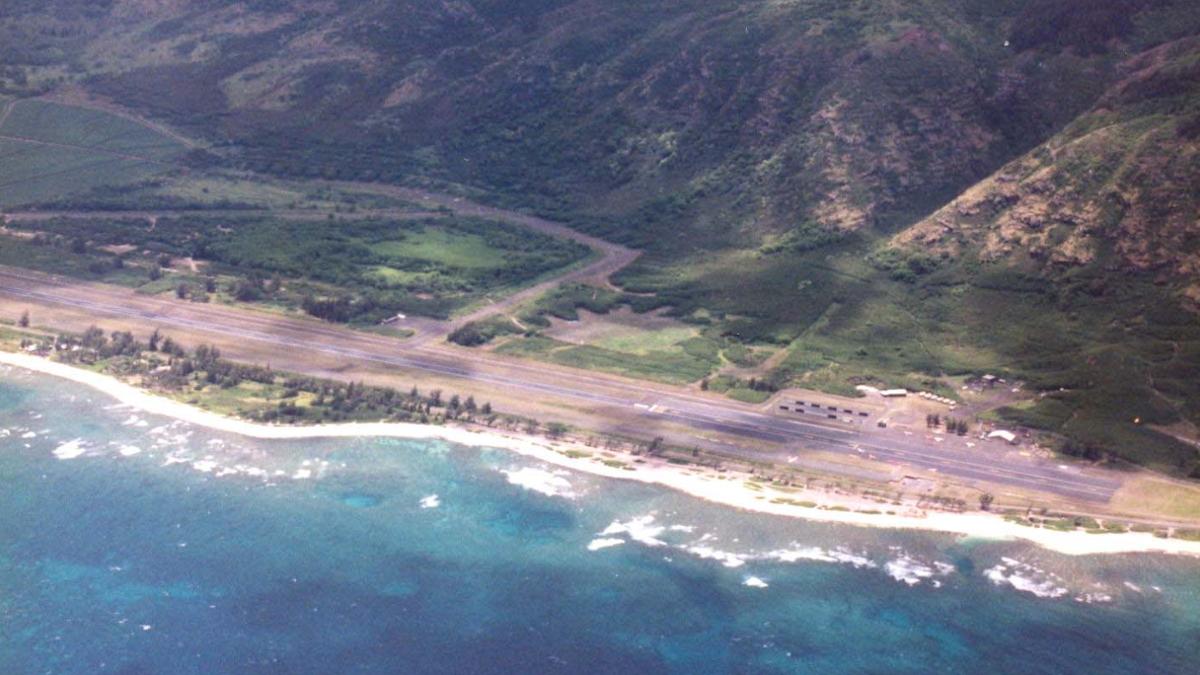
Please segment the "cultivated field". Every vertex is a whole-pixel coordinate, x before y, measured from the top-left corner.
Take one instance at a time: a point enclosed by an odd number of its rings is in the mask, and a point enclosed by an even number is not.
[[[81,194],[98,187],[130,183],[164,173],[186,150],[182,144],[134,121],[104,112],[33,100],[23,100],[0,105],[0,209]]]

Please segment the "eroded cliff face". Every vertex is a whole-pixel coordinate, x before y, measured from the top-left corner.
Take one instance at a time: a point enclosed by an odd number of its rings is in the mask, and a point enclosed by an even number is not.
[[[1118,273],[1123,269],[1158,272],[1160,282],[1176,284],[1195,309],[1200,298],[1200,39],[1189,37],[1127,59],[1119,68],[1120,76],[1090,110],[1046,142],[968,190],[940,210],[894,238],[894,247],[919,248],[944,256],[976,256],[985,262],[1030,257],[1052,272],[1055,267],[1099,263]]]

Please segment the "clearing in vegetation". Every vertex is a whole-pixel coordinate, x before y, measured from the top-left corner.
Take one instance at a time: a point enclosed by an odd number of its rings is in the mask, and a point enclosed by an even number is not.
[[[190,211],[214,210],[223,211],[243,211],[332,212],[351,214],[384,211],[418,211],[422,208],[413,202],[396,197],[345,187],[337,187],[306,181],[291,181],[209,169],[161,175],[130,185],[97,187],[83,194],[60,196],[28,206],[27,210],[47,212],[72,212],[95,211],[115,212]]]
[[[519,315],[520,323],[529,329],[521,336],[509,338],[494,347],[497,353],[543,360],[568,366],[675,384],[689,384],[703,380],[719,368],[746,358],[751,351],[735,337],[723,334],[693,317],[672,317],[655,297],[630,295],[580,283],[570,283],[544,294]],[[481,344],[499,336],[519,331],[472,332],[471,342],[457,341],[470,346]]]
[[[0,127],[0,209],[81,194],[97,187],[125,184],[146,179],[169,170],[169,162],[181,159],[187,149],[180,143],[132,120],[105,112],[34,100],[20,100],[3,109],[3,123]]]

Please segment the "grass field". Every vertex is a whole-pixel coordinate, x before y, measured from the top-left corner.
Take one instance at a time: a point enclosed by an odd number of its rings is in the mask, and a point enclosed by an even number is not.
[[[113,156],[83,153],[70,149],[33,145],[0,139],[0,208],[9,208],[20,205],[57,199],[67,195],[82,193],[97,187],[138,181],[163,173],[164,167]]]
[[[34,140],[129,154],[160,161],[176,159],[187,150],[181,143],[135,121],[103,111],[36,100],[23,100],[15,102],[0,131],[5,135]]]
[[[420,205],[398,198],[350,188],[332,187],[319,182],[286,180],[211,169],[177,174],[158,175],[152,180],[130,185],[101,186],[85,193],[60,196],[42,201],[39,206],[49,209],[80,211],[85,210],[121,211],[162,210],[278,210],[328,212],[350,214],[364,210],[401,209],[419,211]]]
[[[523,310],[519,320],[538,332],[530,338],[512,338],[496,349],[502,353],[552,361],[561,364],[672,383],[695,383],[725,366],[744,367],[761,364],[775,348],[746,345],[726,321],[744,321],[743,317],[710,314],[702,308],[662,307],[663,298],[619,293],[605,288],[576,283],[560,287],[541,296]],[[721,391],[745,389],[729,395],[758,403],[769,396],[769,392],[744,388],[750,382],[736,379]]]
[[[610,350],[643,355],[650,352],[669,349],[683,342],[700,336],[700,331],[697,327],[682,323],[675,319],[654,313],[634,313],[624,305],[606,313],[598,313],[582,309],[577,310],[578,321],[555,321],[552,327],[543,332],[546,337],[577,344],[589,344]]]
[[[1126,481],[1124,485],[1114,496],[1111,503],[1112,507],[1119,510],[1123,509],[1141,513],[1152,513],[1170,518],[1191,519],[1200,518],[1200,488],[1151,478],[1139,478]]]
[[[609,350],[642,356],[673,349],[688,340],[698,337],[699,333],[694,327],[678,327],[644,331],[629,329],[622,331],[614,331],[608,335],[603,335],[591,342],[594,346]]]
[[[365,242],[373,253],[389,258],[426,261],[452,267],[489,272],[505,268],[505,253],[489,245],[482,236],[469,233],[460,233],[432,228],[425,228],[407,235],[402,241]]]
[[[496,349],[498,353],[542,360],[566,366],[673,384],[684,384],[694,382],[708,376],[717,364],[714,345],[711,356],[707,358],[698,350],[675,346],[666,350],[649,351],[641,354],[621,352],[590,345],[576,345],[540,336],[526,338],[514,338],[499,345]]]
[[[106,153],[118,152],[161,161],[177,158],[187,150],[181,144],[148,128],[121,117],[103,112],[31,100],[14,102],[0,129],[0,135],[29,140],[0,139],[0,208],[54,200],[82,194],[96,188],[131,183],[164,173],[170,167]],[[99,152],[39,143],[76,145],[108,152]]]

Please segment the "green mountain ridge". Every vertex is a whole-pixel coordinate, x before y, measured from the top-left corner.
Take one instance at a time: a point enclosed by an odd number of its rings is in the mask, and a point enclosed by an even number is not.
[[[44,48],[26,57],[32,63],[79,52],[69,63],[32,67],[34,88],[76,78],[98,92],[215,141],[229,159],[260,170],[345,178],[394,178],[416,174],[473,185],[555,208],[627,221],[646,208],[682,208],[690,220],[743,224],[759,232],[780,232],[808,220],[848,229],[900,222],[942,202],[1028,148],[1090,104],[1107,74],[1106,58],[1045,55],[1035,64],[1003,43],[1026,2],[991,3],[987,10],[961,0],[753,2],[558,2],[252,3],[82,3],[59,0],[65,26],[40,30]],[[357,161],[365,150],[376,161],[367,168]]]

